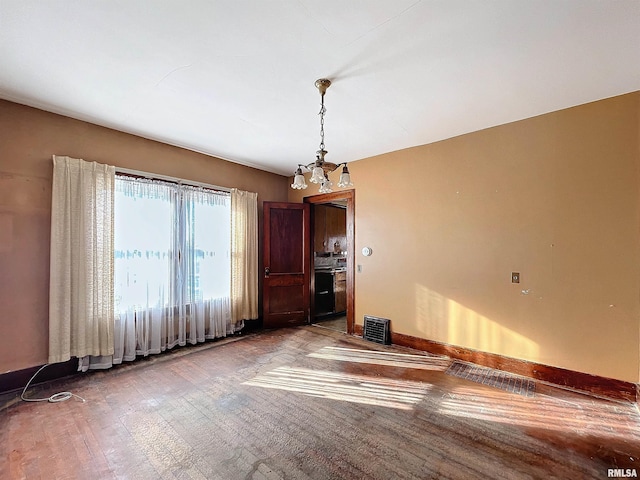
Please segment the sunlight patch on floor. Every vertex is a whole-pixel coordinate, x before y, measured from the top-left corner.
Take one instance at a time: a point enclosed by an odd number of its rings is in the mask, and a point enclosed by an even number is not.
[[[420,382],[407,381],[328,371],[289,367],[280,367],[243,383],[247,385],[275,389],[298,393],[314,397],[407,410],[411,410],[415,404],[420,402],[428,391],[431,385]]]
[[[445,357],[436,357],[432,356],[365,350],[327,346],[314,353],[309,354],[308,357],[323,359],[388,366],[426,370],[443,371],[449,366],[451,360]]]
[[[621,421],[628,417],[634,406],[610,402],[588,399],[583,402],[577,401],[570,401],[575,411],[574,415],[568,416],[566,402],[544,395],[538,400],[504,392],[493,392],[465,387],[454,389],[452,393],[446,394],[440,402],[438,413],[449,416],[494,422],[529,428],[562,431],[571,431],[580,435],[628,439],[635,438],[640,440],[640,434],[637,430],[635,421],[630,422],[627,426],[621,426]],[[616,425],[615,429],[610,425]]]

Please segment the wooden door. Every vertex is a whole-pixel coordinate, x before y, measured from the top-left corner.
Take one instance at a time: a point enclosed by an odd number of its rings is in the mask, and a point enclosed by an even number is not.
[[[310,320],[310,239],[310,208],[309,204],[270,202],[264,202],[264,233],[263,327],[270,328],[307,324]]]

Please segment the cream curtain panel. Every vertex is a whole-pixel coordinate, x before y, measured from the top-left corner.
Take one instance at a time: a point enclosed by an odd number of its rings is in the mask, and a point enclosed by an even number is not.
[[[237,189],[231,189],[231,208],[232,212],[231,225],[231,310],[232,322],[237,324],[245,320],[258,319],[258,238],[257,193],[241,191]]]
[[[49,363],[68,361],[72,356],[79,357],[90,355],[112,355],[114,351],[113,327],[114,323],[113,240],[115,167],[62,156],[53,156],[52,214],[51,219],[49,327]]]

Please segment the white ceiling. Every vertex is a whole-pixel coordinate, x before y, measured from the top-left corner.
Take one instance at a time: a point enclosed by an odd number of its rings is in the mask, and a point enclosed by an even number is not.
[[[313,162],[319,142],[319,96],[314,81],[325,76],[334,82],[325,96],[327,160],[339,163],[440,140],[461,134],[640,89],[640,0],[172,0],[0,0],[0,97],[281,174],[292,174],[296,164]]]

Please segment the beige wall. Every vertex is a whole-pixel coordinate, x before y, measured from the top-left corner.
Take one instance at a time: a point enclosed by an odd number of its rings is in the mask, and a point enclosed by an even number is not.
[[[258,193],[260,218],[262,201],[285,201],[287,196],[287,179],[281,176],[242,166],[218,159],[57,115],[0,100],[0,374],[45,363],[47,359],[48,335],[49,242],[52,169],[52,154],[64,155],[112,165],[228,187],[234,187]]]
[[[638,383],[640,369],[639,230],[640,92],[625,95],[430,144],[354,162],[350,167],[356,186],[356,262],[364,268],[356,277],[356,322],[361,323],[364,314],[391,318],[393,331],[457,345]],[[118,166],[258,192],[260,200],[282,201],[287,198],[286,178],[5,101],[0,103],[0,373],[45,363],[47,352],[51,154],[68,155]],[[520,271],[523,283],[510,283],[510,272]],[[289,188],[289,201],[300,201],[303,195]],[[363,246],[373,247],[373,255],[365,258],[359,253]],[[314,194],[311,186],[304,195]]]
[[[361,323],[364,314],[390,318],[395,332],[631,382],[639,382],[640,360],[640,253],[639,234],[640,92],[625,95],[457,137],[453,139],[369,158],[349,164],[356,191],[356,264],[362,265],[362,272],[356,275],[356,323]],[[318,191],[314,185],[302,193],[290,189],[289,201],[297,201]],[[512,271],[521,272],[521,284],[511,284]],[[363,246],[372,246],[373,256],[363,257],[360,252]]]

